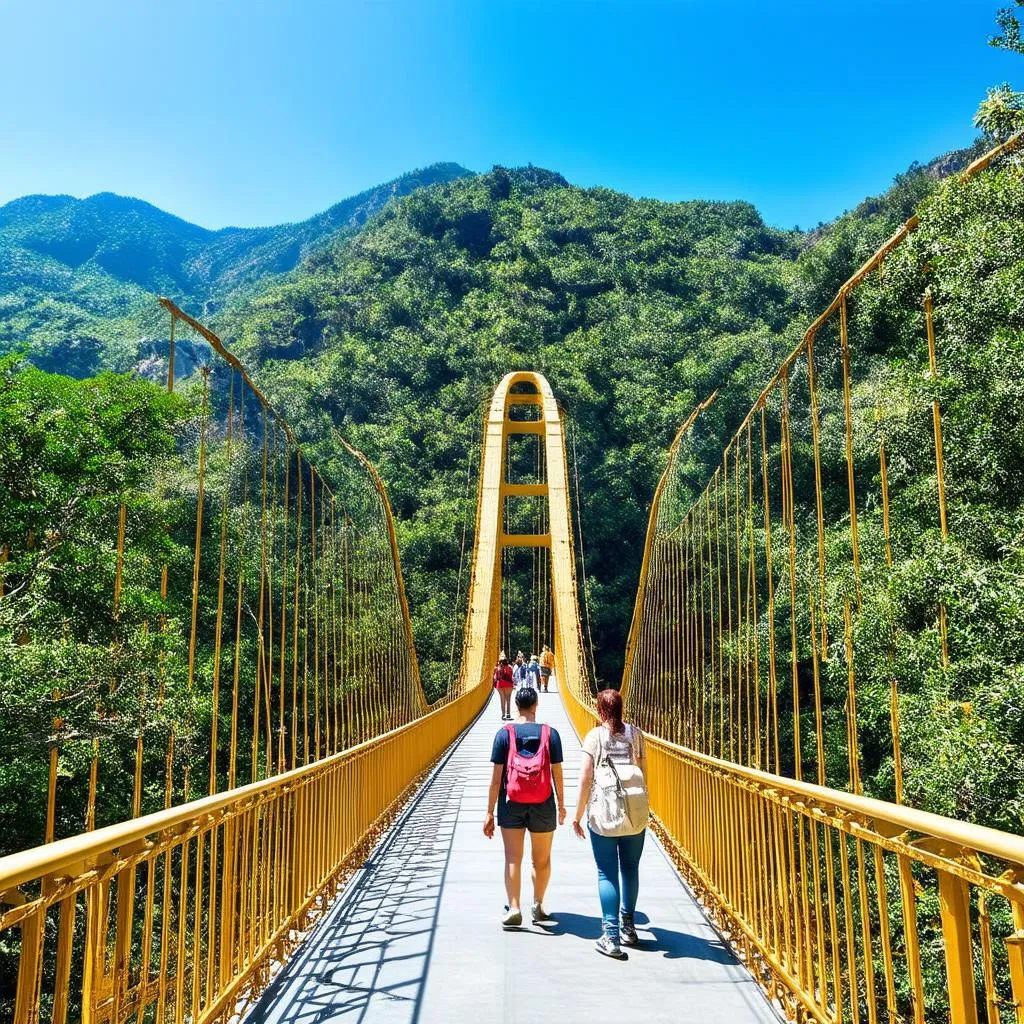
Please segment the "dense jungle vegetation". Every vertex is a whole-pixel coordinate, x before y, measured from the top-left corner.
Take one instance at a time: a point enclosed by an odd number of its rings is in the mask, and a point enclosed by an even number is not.
[[[472,176],[445,164],[386,191],[394,200],[315,219],[325,230],[290,229],[214,266],[210,239],[194,250],[162,235],[129,276],[117,277],[119,242],[103,239],[103,218],[65,200],[21,200],[0,210],[0,245],[4,245],[3,347],[24,352],[2,364],[0,442],[5,480],[2,539],[57,540],[37,606],[4,599],[0,742],[19,752],[0,777],[8,849],[39,840],[39,817],[21,813],[20,794],[43,785],[52,712],[45,699],[56,676],[82,676],[91,710],[66,708],[57,733],[83,741],[134,725],[140,716],[131,685],[111,690],[105,714],[92,713],[105,679],[130,676],[141,655],[161,656],[143,623],[154,613],[153,595],[135,594],[102,655],[86,655],[73,620],[101,627],[112,562],[110,519],[126,491],[151,525],[149,561],[168,557],[168,540],[145,496],[189,405],[134,376],[90,375],[103,364],[143,371],[167,343],[135,317],[155,288],[219,311],[212,322],[246,360],[330,477],[338,429],[373,460],[390,489],[424,680],[431,696],[444,690],[464,611],[468,566],[461,540],[472,528],[482,404],[508,369],[537,368],[550,379],[569,423],[571,473],[578,473],[589,623],[598,681],[617,685],[636,587],[649,503],[676,428],[695,405],[718,388],[721,397],[699,421],[684,451],[684,476],[696,495],[728,437],[779,362],[849,274],[918,207],[922,229],[893,269],[892,300],[916,310],[925,283],[937,294],[953,545],[908,559],[887,596],[918,643],[906,645],[908,795],[920,806],[1016,829],[1021,819],[1018,753],[1023,742],[1024,404],[1019,375],[1024,338],[1024,180],[1013,160],[975,182],[938,181],[987,145],[978,146],[900,175],[889,191],[810,233],[769,228],[749,203],[640,201],[607,189],[574,187],[556,173],[529,166]],[[852,342],[899,395],[921,399],[920,339],[907,317],[883,302],[855,310]],[[864,698],[865,788],[891,796],[882,686]],[[928,622],[941,593],[950,607],[952,666],[933,671]],[[1005,136],[1022,104],[1005,88],[983,103],[982,127]],[[902,528],[934,536],[934,510],[910,501]],[[172,704],[143,716],[154,730],[189,716]],[[150,237],[135,212],[108,224],[113,233]],[[19,651],[28,613],[45,642]],[[119,288],[132,292],[116,311],[99,300]],[[61,770],[81,786],[83,763],[61,762]],[[524,580],[515,592],[525,620],[531,614]],[[80,381],[30,367],[72,371]],[[911,268],[930,264],[928,282]]]

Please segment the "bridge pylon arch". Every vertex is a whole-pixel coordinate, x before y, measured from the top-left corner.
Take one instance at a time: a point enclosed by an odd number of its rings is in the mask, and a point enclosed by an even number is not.
[[[464,693],[488,681],[501,649],[502,552],[509,547],[544,547],[550,550],[550,583],[552,599],[555,670],[559,685],[583,701],[592,692],[584,655],[577,591],[567,463],[561,415],[552,388],[544,376],[536,371],[517,371],[506,374],[492,396],[484,426],[472,578],[459,689]],[[538,435],[546,467],[545,482],[518,484],[507,479],[507,451],[510,438],[526,434]],[[548,531],[542,534],[506,534],[504,506],[509,496],[546,498]],[[539,410],[538,419],[512,419],[512,409],[529,405]],[[526,385],[533,390],[512,390],[517,385]]]

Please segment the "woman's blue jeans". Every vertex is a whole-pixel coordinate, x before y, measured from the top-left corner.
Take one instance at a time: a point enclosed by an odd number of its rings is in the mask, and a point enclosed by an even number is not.
[[[619,929],[619,909],[631,914],[635,909],[638,897],[639,879],[639,865],[644,845],[646,830],[634,835],[610,837],[600,835],[591,830],[590,836],[593,853],[598,871],[598,887],[605,930],[617,936]]]

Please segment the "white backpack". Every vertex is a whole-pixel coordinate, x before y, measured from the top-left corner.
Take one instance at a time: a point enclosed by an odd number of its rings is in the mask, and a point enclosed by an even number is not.
[[[594,776],[588,808],[589,825],[598,835],[611,836],[633,835],[643,831],[647,827],[650,811],[646,783],[639,765],[635,763],[635,751],[630,764],[616,764],[610,760],[604,738],[605,732],[603,726],[599,732],[599,756],[595,759]]]

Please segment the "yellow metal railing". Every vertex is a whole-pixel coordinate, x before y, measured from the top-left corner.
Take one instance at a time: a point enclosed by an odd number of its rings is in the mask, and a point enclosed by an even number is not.
[[[16,1024],[119,1021],[194,1022],[230,1019],[267,984],[272,967],[287,958],[307,927],[319,916],[421,776],[478,712],[483,694],[473,691],[383,736],[265,780],[3,858],[0,869],[0,940],[19,942],[13,1012]]]
[[[895,296],[886,295],[885,271],[920,225],[916,214],[879,248],[843,286],[768,382],[725,447],[718,465],[695,501],[678,437],[654,498],[622,683],[630,717],[650,732],[708,755],[797,778],[862,791],[863,753],[857,683],[884,687],[891,707],[888,750],[894,799],[904,800],[904,775],[900,736],[901,696],[894,655],[902,641],[887,602],[887,590],[902,560],[926,556],[938,561],[950,538],[938,371],[941,361],[935,326],[941,312],[928,285],[929,253],[911,253],[898,271]],[[910,358],[923,353],[916,369],[905,356],[891,366],[872,352],[878,343],[855,347],[855,328],[868,332],[876,309],[899,313],[899,332],[916,340]],[[934,638],[935,668],[949,667],[949,626],[946,602],[937,593],[925,634]],[[865,659],[859,650],[862,627],[889,631],[889,657]],[[1022,144],[1019,134],[973,163],[960,177],[967,182]],[[830,723],[823,695],[827,686],[845,689],[839,733]],[[906,307],[907,279],[919,284],[916,308]],[[933,530],[920,529],[921,509],[930,507]]]
[[[709,757],[658,739],[649,743],[649,786],[665,844],[714,920],[768,992],[793,1019],[835,1024],[845,1021],[974,1024],[1024,1020],[1024,838],[890,803],[787,779]]]
[[[721,933],[788,1019],[825,1024],[895,1022],[966,1024],[1024,1022],[1024,837],[866,797],[785,778],[716,758],[648,736],[648,779],[656,833]],[[581,736],[596,723],[592,703],[579,702],[570,692],[566,709]]]
[[[664,843],[727,938],[791,1020],[835,1023],[1024,1021],[1024,838],[903,806],[899,679],[889,670],[894,804],[861,796],[862,754],[857,708],[858,678],[880,667],[858,661],[855,641],[863,599],[884,586],[890,568],[918,539],[898,520],[903,501],[933,501],[936,536],[943,545],[949,537],[938,370],[935,299],[924,290],[915,327],[928,351],[916,379],[926,379],[919,416],[896,406],[877,365],[857,366],[850,346],[855,298],[876,302],[883,268],[920,224],[916,215],[879,249],[844,286],[769,382],[730,441],[712,478],[695,502],[678,453],[701,406],[680,430],[653,502],[623,681],[628,716],[654,736],[648,746],[652,805]],[[827,736],[822,677],[826,667],[842,669],[843,764],[826,763]],[[935,668],[944,669],[950,658],[947,608],[935,597]],[[968,181],[1021,143],[1020,135],[976,161],[962,175]],[[590,702],[572,701],[570,712],[581,732],[594,721]],[[885,428],[890,418],[902,422],[902,452]],[[887,469],[898,459],[903,468],[898,492]]]

